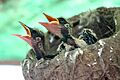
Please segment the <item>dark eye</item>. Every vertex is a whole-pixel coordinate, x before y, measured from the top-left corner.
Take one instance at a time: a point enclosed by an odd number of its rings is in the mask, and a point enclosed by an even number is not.
[[[38,43],[38,47],[40,48],[44,47],[42,45],[42,43]]]
[[[61,20],[61,23],[65,23],[65,20]]]
[[[60,23],[62,24],[66,24],[68,22],[63,18],[58,18]]]

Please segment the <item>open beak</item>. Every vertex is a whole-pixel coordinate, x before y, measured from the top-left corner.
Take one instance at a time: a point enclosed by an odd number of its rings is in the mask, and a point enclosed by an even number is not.
[[[55,35],[60,37],[61,33],[60,30],[61,32],[61,28],[57,27],[58,25],[57,24],[53,24],[45,22],[38,22],[45,27],[48,31],[54,34],[55,34]]]
[[[43,12],[44,15],[50,23],[59,24],[59,20],[58,19],[48,15],[44,13]]]
[[[29,27],[26,27],[28,26],[23,23],[19,21],[19,22],[26,31],[27,35],[25,36],[24,36],[17,34],[13,34],[13,36],[16,36],[20,38],[25,41],[32,47],[31,40],[31,33]]]
[[[44,13],[43,13],[48,20],[50,22],[38,22],[45,27],[48,31],[56,35],[57,36],[61,37],[61,28],[59,26],[59,22],[57,18],[54,18]]]

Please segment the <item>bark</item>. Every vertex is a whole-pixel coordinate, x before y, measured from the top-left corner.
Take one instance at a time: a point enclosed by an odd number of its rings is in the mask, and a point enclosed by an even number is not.
[[[89,45],[83,48],[84,49],[79,48],[71,51],[67,51],[63,50],[53,59],[49,60],[44,60],[42,59],[38,61],[33,58],[27,58],[22,62],[22,66],[23,74],[25,78],[25,80],[120,80],[120,42],[120,33],[119,29],[120,25],[120,12],[118,11],[115,12],[116,21],[117,25],[116,23],[117,30],[115,34],[108,38],[102,39],[101,39],[96,43],[92,45]],[[77,20],[78,17],[75,16],[71,18],[71,22]],[[68,48],[70,47],[68,45],[64,45]]]

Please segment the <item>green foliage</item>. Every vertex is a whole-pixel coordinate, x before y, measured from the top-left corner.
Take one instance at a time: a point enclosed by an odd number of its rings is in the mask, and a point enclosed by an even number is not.
[[[83,11],[86,11],[90,9],[94,9],[101,6],[111,7],[112,6],[118,6],[120,5],[120,1],[118,0],[6,0],[6,2],[4,3],[0,3],[0,60],[12,60],[10,59],[17,60],[23,60],[21,59],[25,58],[26,54],[31,47],[25,42],[18,38],[10,35],[13,34],[23,34],[24,36],[25,32],[23,28],[22,28],[18,22],[18,21],[22,21],[23,22],[31,27],[35,27],[38,28],[43,31],[46,32],[47,30],[39,24],[37,23],[40,21],[47,21],[43,15],[42,13],[44,12],[50,15],[55,17],[59,17],[61,16],[67,18],[79,13]]]

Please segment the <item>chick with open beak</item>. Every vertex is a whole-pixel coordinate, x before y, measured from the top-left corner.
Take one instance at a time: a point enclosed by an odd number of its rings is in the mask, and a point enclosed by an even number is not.
[[[21,21],[20,23],[26,31],[27,34],[28,35],[24,36],[17,34],[13,34],[13,35],[18,37],[22,39],[28,43],[33,49],[35,53],[37,59],[40,60],[42,58],[46,59],[45,58],[45,54],[44,47],[44,36],[43,32],[39,31],[29,27],[23,23]]]
[[[70,31],[71,25],[67,22],[68,21],[61,17],[59,18],[54,18],[44,13],[45,17],[47,18],[49,22],[48,23],[46,22],[38,22],[45,27],[46,27],[46,29],[50,32],[54,34],[60,38],[61,38],[61,39],[64,43],[68,43],[67,44],[75,47],[76,48],[80,47],[75,43],[75,41],[71,35],[70,36]]]
[[[31,40],[31,33],[29,29],[26,25],[19,21],[19,22],[26,31],[27,35],[23,36],[18,34],[13,34],[13,36],[16,36],[20,38],[25,41],[32,47]]]

